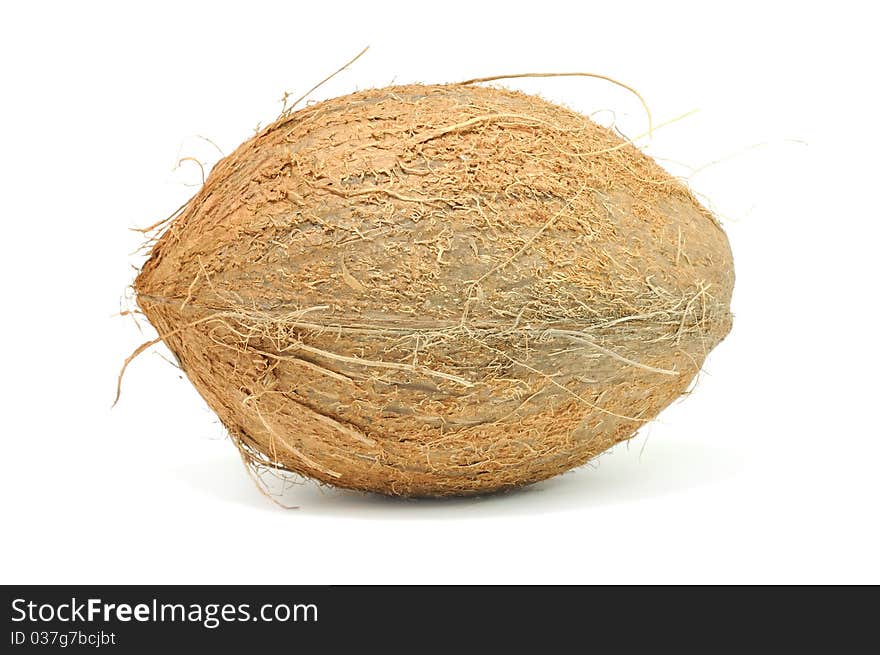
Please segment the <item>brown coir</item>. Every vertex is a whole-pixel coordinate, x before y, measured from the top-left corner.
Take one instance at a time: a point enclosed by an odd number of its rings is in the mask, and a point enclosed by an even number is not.
[[[635,432],[687,389],[711,349],[728,334],[734,273],[727,237],[716,220],[683,185],[625,139],[576,112],[523,93],[468,84],[399,86],[363,91],[286,113],[215,166],[203,187],[158,236],[135,284],[138,304],[250,463],[290,471],[341,487],[410,496],[476,494],[531,483],[579,466]]]

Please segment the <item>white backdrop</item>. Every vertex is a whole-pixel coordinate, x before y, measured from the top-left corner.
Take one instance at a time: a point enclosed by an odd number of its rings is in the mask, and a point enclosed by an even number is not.
[[[0,583],[717,582],[879,582],[877,372],[878,102],[873,78],[880,55],[864,3],[837,2],[831,10],[811,3],[579,3],[546,1],[539,3],[295,2],[201,3],[31,3],[0,9],[2,193],[2,440]],[[154,335],[117,316],[134,273],[139,236],[128,229],[163,217],[190,196],[201,175],[188,156],[210,163],[229,151],[278,113],[282,91],[302,92],[368,44],[372,50],[315,94],[316,100],[394,81],[451,81],[506,72],[587,70],[611,75],[636,87],[648,100],[658,123],[700,110],[658,131],[646,149],[707,199],[729,230],[737,267],[734,330],[712,355],[694,393],[597,463],[519,492],[468,500],[404,501],[298,485],[283,496],[301,509],[285,511],[268,502],[252,484],[217,419],[157,347],[131,364],[118,407],[110,411],[118,368],[135,346]],[[635,98],[599,80],[555,79],[506,83],[617,123],[630,136],[644,132],[645,119]]]

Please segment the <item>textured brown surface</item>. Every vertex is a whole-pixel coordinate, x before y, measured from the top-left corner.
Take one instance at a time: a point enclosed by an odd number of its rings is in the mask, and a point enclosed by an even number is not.
[[[486,87],[413,85],[370,90],[330,100],[282,117],[217,164],[202,189],[160,236],[135,284],[139,305],[181,363],[183,369],[251,462],[291,470],[338,486],[404,495],[441,495],[485,492],[540,480],[573,468],[628,437],[686,390],[708,352],[729,332],[733,266],[726,234],[683,185],[631,145],[581,115],[529,95]]]

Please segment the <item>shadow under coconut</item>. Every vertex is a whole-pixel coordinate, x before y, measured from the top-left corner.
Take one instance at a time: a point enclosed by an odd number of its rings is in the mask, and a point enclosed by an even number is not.
[[[644,437],[627,444],[621,444],[592,463],[552,479],[521,488],[484,496],[416,499],[398,498],[321,486],[306,479],[276,485],[273,496],[279,503],[299,507],[295,512],[364,519],[417,518],[454,519],[536,514],[576,510],[667,495],[711,484],[735,476],[747,463],[739,456],[714,444],[655,439],[649,441],[643,451]],[[178,469],[179,480],[214,497],[268,511],[278,511],[279,507],[271,502],[256,488],[231,445],[225,442],[222,449],[215,449],[211,456]]]

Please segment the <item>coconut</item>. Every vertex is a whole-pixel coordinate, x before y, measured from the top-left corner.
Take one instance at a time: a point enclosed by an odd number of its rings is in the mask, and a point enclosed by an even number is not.
[[[405,496],[476,494],[537,482],[580,465],[627,438],[688,389],[708,353],[731,329],[732,257],[724,230],[687,188],[629,142],[574,111],[521,92],[467,84],[398,86],[362,91],[286,113],[217,164],[198,193],[166,224],[134,284],[139,306],[250,464],[293,472],[340,487]]]

